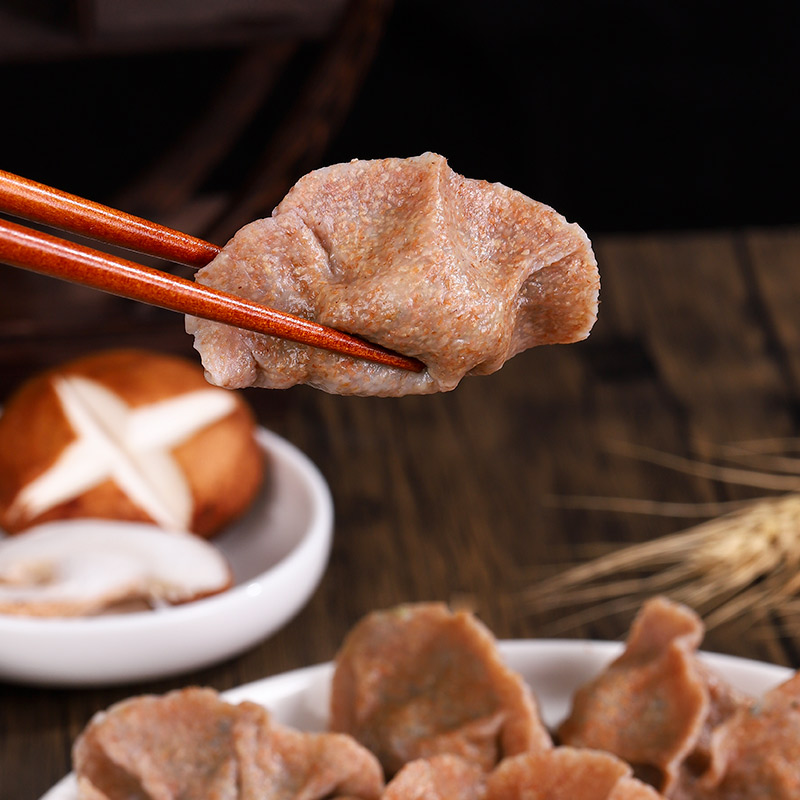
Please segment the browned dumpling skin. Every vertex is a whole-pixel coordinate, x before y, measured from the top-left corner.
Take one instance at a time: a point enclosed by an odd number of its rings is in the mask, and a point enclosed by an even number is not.
[[[300,180],[269,218],[256,221],[239,231],[212,263],[197,273],[197,281],[308,318],[420,359],[427,367],[420,375],[192,318],[186,320],[211,382],[230,388],[252,385],[279,389],[303,382],[337,394],[380,395],[422,394],[453,389],[466,374],[491,374],[516,353],[535,345],[574,342],[587,336],[596,318],[599,280],[595,259],[586,233],[550,208],[502,185],[464,178],[450,169],[444,157],[429,152],[416,158],[354,161],[314,171]]]
[[[480,767],[457,756],[444,754],[427,759],[419,759],[406,764],[387,785],[381,800],[482,800],[485,792],[485,781],[486,775]]]
[[[710,768],[685,796],[703,800],[796,800],[800,795],[800,673],[766,694],[762,700],[749,707],[741,709],[715,729],[712,736]]]
[[[709,698],[709,709],[699,736],[692,751],[682,765],[678,773],[678,778],[669,795],[677,799],[684,797],[683,793],[693,785],[697,777],[707,769],[710,762],[713,734],[717,727],[739,710],[748,708],[753,704],[753,699],[732,687],[708,666],[696,659],[695,662],[698,674],[704,682]]]
[[[485,800],[658,800],[663,797],[652,788],[632,777],[631,768],[613,755],[592,750],[567,747],[559,747],[549,751],[520,755],[506,760],[487,778]]]
[[[558,729],[558,739],[564,744],[607,751],[624,759],[665,794],[670,795],[685,778],[681,771],[702,769],[706,761],[711,728],[747,701],[727,686],[698,661],[696,653],[704,632],[702,622],[692,610],[663,598],[656,598],[646,603],[632,625],[624,653],[593,681],[576,691],[570,715]]]
[[[410,761],[445,753],[457,755],[489,771],[504,756],[552,747],[551,739],[540,720],[534,698],[520,676],[504,666],[491,633],[468,612],[451,612],[444,604],[420,602],[370,614],[351,630],[336,659],[331,702],[331,729],[351,734],[378,757],[389,776]]]
[[[383,775],[377,760],[347,735],[302,733],[273,722],[264,708],[253,703],[227,704],[211,689],[190,688],[161,696],[141,696],[118,704],[92,720],[73,746],[73,760],[81,800],[261,800],[312,800],[342,796],[371,800],[379,797],[383,789]]]

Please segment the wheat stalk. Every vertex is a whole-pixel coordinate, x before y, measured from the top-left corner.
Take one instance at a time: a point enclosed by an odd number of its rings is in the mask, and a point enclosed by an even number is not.
[[[779,474],[694,461],[647,448],[617,444],[614,448],[617,452],[704,478],[786,492],[781,496],[729,503],[668,503],[622,498],[577,497],[562,499],[562,506],[699,518],[709,512],[718,516],[688,529],[644,543],[619,547],[611,552],[565,570],[524,589],[521,601],[527,610],[545,611],[560,608],[588,606],[563,617],[550,629],[565,630],[609,614],[636,608],[644,597],[663,593],[702,612],[708,629],[750,614],[761,618],[773,612],[788,626],[800,626],[800,477],[794,474]],[[777,456],[779,439],[712,448],[716,455],[738,459],[752,455],[784,473],[800,473],[800,460]]]

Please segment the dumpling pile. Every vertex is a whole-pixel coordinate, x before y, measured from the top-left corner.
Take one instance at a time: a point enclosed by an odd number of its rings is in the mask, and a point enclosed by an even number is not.
[[[624,653],[594,680],[577,691],[570,716],[558,727],[558,739],[572,746],[605,750],[623,759],[671,800],[789,800],[800,796],[800,677],[796,675],[757,700],[734,690],[700,660],[696,652],[703,635],[703,624],[690,609],[660,597],[647,602],[633,624]]]
[[[540,718],[535,698],[521,677],[504,665],[492,634],[468,612],[452,612],[442,604],[412,604],[367,615],[347,637],[336,659],[331,702],[331,729],[350,734],[378,757],[389,779],[382,800],[658,800],[658,793],[633,777],[632,768],[611,754],[555,746]]]
[[[306,734],[275,723],[265,710],[248,702],[233,707],[210,690],[191,688],[160,697],[148,696],[126,701],[95,717],[76,742],[73,757],[81,800],[219,800],[356,798],[380,800],[657,800],[659,793],[633,777],[632,768],[611,754],[555,746],[539,717],[535,700],[522,678],[503,664],[491,633],[468,613],[453,613],[440,604],[415,604],[369,615],[352,631],[337,657],[331,695],[331,732]]]
[[[232,707],[210,690],[192,688],[159,697],[134,698],[97,715],[74,745],[74,761],[82,800],[219,800],[358,798],[365,800],[713,800],[796,800],[800,795],[800,677],[794,677],[757,702],[731,689],[699,659],[696,650],[704,632],[699,618],[687,607],[657,597],[646,604],[634,623],[624,653],[576,693],[572,710],[552,738],[539,717],[536,700],[521,677],[503,664],[491,633],[469,613],[452,611],[438,603],[411,604],[369,614],[349,633],[336,659],[331,691],[330,732],[302,733],[276,723],[265,710],[249,702]]]

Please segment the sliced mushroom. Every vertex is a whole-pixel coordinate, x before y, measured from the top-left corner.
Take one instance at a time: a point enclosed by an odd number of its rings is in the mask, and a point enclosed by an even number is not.
[[[80,616],[98,613],[116,604],[133,600],[144,600],[150,605],[182,603],[222,591],[231,585],[232,575],[226,559],[212,544],[188,533],[168,532],[154,526],[130,523],[110,523],[93,520],[72,520],[39,526],[21,535],[0,541],[0,613],[35,616]]]

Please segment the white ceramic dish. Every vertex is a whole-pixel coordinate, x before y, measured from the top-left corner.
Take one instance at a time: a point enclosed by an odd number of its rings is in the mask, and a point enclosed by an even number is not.
[[[214,540],[230,561],[236,584],[227,592],[188,604],[152,611],[78,619],[36,619],[0,615],[0,680],[58,686],[101,685],[155,679],[207,666],[244,650],[270,635],[295,615],[308,600],[322,577],[330,551],[333,523],[333,505],[328,487],[315,465],[293,445],[262,428],[256,434],[270,465],[265,485],[247,516]]]
[[[537,695],[544,720],[550,726],[554,726],[568,714],[573,691],[594,676],[621,651],[621,644],[608,642],[535,640],[500,642],[500,649],[507,663],[522,675]],[[243,686],[226,693],[225,697],[232,702],[247,700],[258,702],[269,708],[277,720],[303,730],[324,730],[326,723],[332,665],[324,664],[279,675]],[[703,654],[704,660],[735,686],[757,697],[789,677],[792,672],[782,667],[723,655]],[[75,780],[70,774],[54,787],[40,800],[78,800]]]

